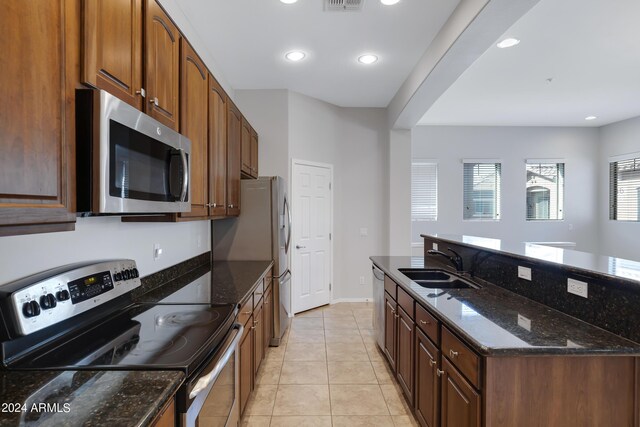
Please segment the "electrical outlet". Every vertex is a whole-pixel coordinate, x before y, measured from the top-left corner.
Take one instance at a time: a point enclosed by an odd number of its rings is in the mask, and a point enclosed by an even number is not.
[[[157,261],[161,256],[163,252],[162,248],[161,248],[159,243],[157,243],[153,245],[153,257],[154,261]]]
[[[524,279],[530,281],[532,280],[531,273],[531,269],[526,267],[520,266],[518,266],[518,278]]]
[[[567,292],[580,296],[584,298],[588,298],[588,283],[573,279],[569,278],[567,281]]]
[[[433,243],[432,245],[432,249],[434,250],[438,250],[438,245],[437,243]]]
[[[531,331],[531,320],[524,316],[520,314],[519,313],[517,317],[518,325],[521,327],[527,330],[527,331]]]
[[[361,285],[365,285],[365,278],[364,276],[360,276],[359,279],[359,284]]]

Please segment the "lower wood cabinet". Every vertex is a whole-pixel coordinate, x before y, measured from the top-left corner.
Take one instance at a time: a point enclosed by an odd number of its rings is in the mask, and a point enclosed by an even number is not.
[[[253,317],[253,325],[252,327],[254,335],[254,375],[257,375],[260,366],[265,353],[264,340],[264,308],[263,301],[261,298],[254,309]]]
[[[385,321],[384,346],[384,352],[394,372],[396,371],[396,354],[397,342],[396,338],[397,324],[397,318],[396,309],[397,305],[394,299],[390,295],[385,292],[385,300],[384,317]]]
[[[422,426],[435,427],[439,425],[440,385],[440,377],[438,374],[438,362],[440,358],[440,352],[424,333],[418,329],[416,330],[415,349],[416,360],[415,367],[415,405],[414,405],[416,417]]]
[[[270,344],[270,342],[273,337],[273,292],[271,287],[269,283],[269,285],[265,285],[266,289],[264,296],[264,319],[263,323],[264,337],[264,347],[265,353]],[[270,278],[271,273],[268,273],[268,277]]]
[[[155,420],[152,424],[153,427],[174,427],[176,424],[175,398],[172,397],[170,401],[165,405],[160,414]]]
[[[441,426],[446,427],[462,426],[469,427],[479,427],[481,423],[480,410],[481,412],[481,399],[479,394],[464,378],[444,356],[442,362],[441,401]]]
[[[397,308],[398,319],[397,324],[397,379],[409,402],[413,403],[414,385],[414,342],[415,326],[410,316],[399,306]]]
[[[247,402],[254,385],[253,355],[254,333],[252,327],[245,327],[243,337],[240,342],[239,347],[239,389],[240,411],[241,415],[243,413]],[[249,325],[253,320],[251,315],[248,320]]]

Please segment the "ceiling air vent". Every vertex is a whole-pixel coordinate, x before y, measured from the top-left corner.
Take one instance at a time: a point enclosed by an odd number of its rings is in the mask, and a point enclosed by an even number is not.
[[[325,11],[361,11],[364,1],[365,0],[324,0],[325,4]]]

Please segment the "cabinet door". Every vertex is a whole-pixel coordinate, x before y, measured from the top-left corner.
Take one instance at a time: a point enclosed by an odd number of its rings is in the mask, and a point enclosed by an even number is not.
[[[251,128],[247,120],[243,116],[242,120],[241,139],[241,172],[248,175],[252,175],[251,166]]]
[[[254,374],[256,376],[262,361],[264,354],[264,309],[263,300],[261,299],[258,304],[254,310],[254,319],[253,323],[254,333]]]
[[[210,216],[225,216],[226,212],[227,170],[227,97],[225,92],[213,76],[209,74],[209,170],[210,172],[209,183]]]
[[[264,298],[264,319],[263,323],[264,327],[264,347],[265,355],[271,340],[273,336],[273,303],[272,299],[273,293],[270,286],[265,293]]]
[[[179,43],[180,35],[176,27],[155,0],[147,0],[145,16],[145,54],[146,98],[145,109],[146,113],[167,126],[177,131],[179,126],[179,75],[180,49]]]
[[[75,207],[74,184],[75,160],[72,153],[75,142],[74,92],[79,76],[79,47],[79,5],[71,2],[40,0],[8,0],[0,2],[0,27],[3,31],[0,60],[0,92],[2,99],[0,106],[0,235],[23,234],[38,232],[73,230],[76,216],[70,212]],[[69,69],[65,75],[65,64]]]
[[[440,383],[438,375],[437,375],[439,352],[435,345],[418,329],[416,329],[416,341],[415,355],[416,360],[415,369],[415,409],[416,417],[423,427],[434,427],[438,426],[439,414],[439,395]]]
[[[409,402],[413,403],[413,395],[414,373],[413,366],[414,356],[415,326],[413,321],[405,311],[398,305],[396,309],[398,315],[397,336],[397,376],[399,383],[405,394]]]
[[[152,427],[171,427],[175,426],[175,421],[176,416],[175,409],[175,398],[172,397],[170,401],[163,410],[161,415],[157,417],[155,421],[153,422]]]
[[[443,356],[442,360],[443,370],[441,388],[441,413],[442,427],[480,427],[480,396],[474,389],[450,363]]]
[[[259,177],[258,166],[258,136],[255,130],[251,129],[251,175],[255,178]]]
[[[143,99],[141,93],[143,72],[142,67],[142,0],[83,0],[83,54],[82,81],[100,89],[105,90],[127,103],[141,110]]]
[[[208,217],[209,182],[208,161],[208,119],[207,115],[208,105],[208,72],[204,64],[186,40],[181,39],[181,70],[180,93],[181,101],[180,132],[189,138],[191,142],[190,173],[191,212],[182,213],[180,217]]]
[[[244,412],[245,407],[253,387],[254,376],[253,363],[253,348],[254,336],[252,327],[250,327],[252,324],[253,318],[249,318],[248,324],[245,328],[244,333],[239,346],[239,380],[240,414]]]
[[[238,216],[240,213],[240,185],[241,163],[241,139],[242,117],[237,107],[229,100],[227,102],[227,167],[227,209],[226,214],[229,216]]]
[[[389,295],[385,293],[385,313],[384,320],[385,318],[384,352],[394,372],[396,371],[396,336],[397,324],[396,303]]]

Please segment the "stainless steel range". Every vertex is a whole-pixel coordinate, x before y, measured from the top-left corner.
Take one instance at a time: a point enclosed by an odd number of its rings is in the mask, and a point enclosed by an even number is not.
[[[0,287],[0,302],[2,321],[0,334],[3,368],[11,370],[182,370],[186,376],[185,384],[179,389],[176,402],[180,425],[235,425],[239,419],[237,400],[237,344],[242,335],[242,325],[235,323],[238,308],[233,304],[220,305],[204,304],[173,304],[171,298],[155,303],[132,303],[130,292],[141,284],[134,260],[112,260],[95,263],[75,264],[47,271]]]

